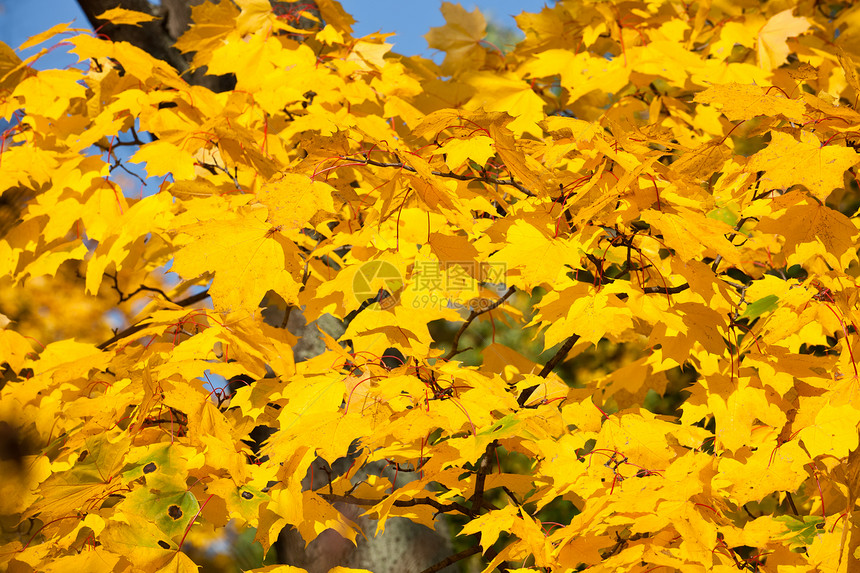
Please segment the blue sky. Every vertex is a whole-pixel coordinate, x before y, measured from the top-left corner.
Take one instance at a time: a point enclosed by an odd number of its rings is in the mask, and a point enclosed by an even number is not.
[[[397,34],[391,41],[395,43],[394,51],[408,55],[419,54],[430,58],[433,54],[423,37],[431,27],[444,25],[444,19],[439,10],[441,0],[341,0],[344,9],[358,21],[354,31],[356,36],[377,32],[393,32]],[[75,0],[0,0],[0,40],[16,48],[29,37],[59,23],[75,20],[77,27],[88,27],[87,21]],[[538,12],[544,5],[544,0],[485,0],[476,2],[460,2],[468,11],[477,7],[490,19],[510,27],[515,26],[512,16],[525,11]],[[46,61],[42,65],[67,65],[75,60],[63,60],[58,57]]]

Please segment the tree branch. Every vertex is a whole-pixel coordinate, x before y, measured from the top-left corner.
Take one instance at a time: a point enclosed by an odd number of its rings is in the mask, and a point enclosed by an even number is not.
[[[471,517],[477,516],[483,504],[483,497],[486,477],[490,471],[492,466],[492,457],[498,445],[498,441],[494,440],[487,445],[487,446],[480,460],[478,470],[476,475],[475,490],[471,500]]]
[[[545,378],[552,372],[557,365],[565,359],[572,348],[579,339],[580,335],[573,334],[565,341],[556,353],[545,365],[538,376]],[[517,401],[520,407],[523,407],[538,386],[536,385],[525,389],[519,396]]]
[[[422,573],[435,573],[442,570],[444,568],[470,556],[481,552],[481,549],[480,545],[475,545],[445,559],[421,572]]]
[[[571,349],[580,338],[579,334],[573,334],[562,345],[552,359],[550,359],[538,375],[539,376],[545,378],[549,375],[560,362],[564,360]]]
[[[141,330],[147,326],[146,318],[131,326],[116,334],[108,340],[97,345],[97,349],[105,350],[111,345],[118,341],[131,335]],[[175,303],[182,307],[186,307],[206,299],[209,295],[208,289]]]
[[[128,294],[124,294],[119,286],[118,277],[118,273],[111,274],[106,272],[105,275],[113,281],[115,290],[119,296],[119,302],[121,303],[131,299],[133,297],[141,292],[147,291],[151,292],[155,292],[161,295],[166,300],[172,303],[173,302],[167,294],[162,289],[155,287],[150,287],[145,285],[141,285],[132,292]]]
[[[443,504],[432,498],[414,498],[407,500],[397,500],[392,503],[396,507],[412,507],[420,505],[428,505],[436,508],[439,512],[444,513],[455,511],[467,516],[471,515],[471,509],[466,507],[461,504],[454,502]],[[375,506],[383,500],[357,498],[351,495],[327,494],[323,493],[319,496],[332,503],[338,502],[362,506]]]
[[[689,284],[685,283],[677,286],[669,287],[661,287],[657,286],[651,287],[643,287],[641,291],[645,294],[676,294],[684,291],[690,288]],[[620,298],[622,296],[616,295]]]
[[[473,310],[453,338],[451,350],[442,359],[448,361],[461,351],[458,348],[460,338],[465,331],[474,320],[474,319],[483,314],[489,312],[502,305],[517,289],[512,285],[505,294],[501,298],[490,305],[486,308],[477,311]]]
[[[464,181],[478,181],[487,183],[514,187],[529,197],[536,197],[533,192],[519,183],[512,179],[499,179],[491,177],[487,175],[462,175],[451,172],[431,171],[432,175],[436,176]],[[364,158],[341,157],[341,159],[352,164],[362,164],[379,167],[384,167],[395,168],[413,173],[417,173],[416,169],[401,162],[382,162]]]

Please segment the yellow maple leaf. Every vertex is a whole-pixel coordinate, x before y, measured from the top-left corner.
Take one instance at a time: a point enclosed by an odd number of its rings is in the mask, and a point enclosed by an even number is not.
[[[542,132],[536,125],[546,117],[544,110],[545,103],[541,97],[537,95],[527,81],[512,73],[501,74],[492,72],[476,72],[463,76],[463,82],[477,89],[466,107],[470,109],[505,112],[516,119],[507,125],[508,129],[520,135],[525,131],[536,135]]]
[[[174,44],[176,48],[183,52],[195,52],[194,65],[206,65],[212,58],[212,53],[215,48],[222,44],[225,37],[235,30],[235,21],[239,14],[239,10],[233,2],[204,2],[191,7],[192,13],[192,24]]]
[[[445,161],[449,169],[454,170],[458,168],[464,164],[469,158],[480,166],[484,166],[488,159],[495,154],[494,141],[490,138],[483,135],[479,135],[466,138],[453,138],[447,141],[438,149],[434,150],[434,155],[445,154]]]
[[[537,78],[559,75],[562,86],[568,90],[568,99],[573,102],[596,90],[613,93],[620,91],[629,82],[630,68],[624,64],[623,58],[615,58],[609,59],[586,52],[575,53],[566,49],[549,49],[536,54],[532,60],[524,64],[521,71]]]
[[[69,106],[72,100],[83,97],[87,89],[79,83],[82,77],[80,72],[76,70],[44,70],[25,79],[17,86],[12,94],[12,98],[18,99],[21,105],[26,105],[29,113],[40,115],[50,118],[58,118]]]
[[[195,567],[187,555],[178,549],[177,545],[153,523],[145,519],[136,518],[134,514],[118,513],[106,522],[104,530],[99,537],[99,543],[106,549],[117,554],[124,556],[138,567],[144,569],[186,572]]]
[[[496,151],[515,180],[523,183],[530,192],[537,195],[542,195],[547,189],[551,187],[555,179],[554,175],[537,160],[529,155],[525,154],[516,144],[513,132],[506,127],[507,121],[493,121],[489,127],[490,136],[495,142]]]
[[[711,43],[710,53],[713,57],[722,60],[729,58],[732,54],[733,49],[735,45],[746,46],[744,47],[751,48],[755,45],[757,29],[751,29],[750,24],[755,22],[757,15],[753,15],[744,22],[734,22],[730,21],[723,24],[720,29],[719,38]],[[759,19],[759,28],[763,25]]]
[[[847,169],[860,162],[860,156],[851,148],[832,145],[823,145],[814,134],[804,131],[800,135],[800,142],[788,134],[781,132],[773,132],[771,143],[752,157],[748,165],[749,171],[766,170],[764,180],[774,187],[785,189],[796,184],[804,185],[819,201],[824,202],[833,190],[844,186],[843,175]]]
[[[68,40],[74,46],[70,51],[82,59],[93,58],[97,59],[110,58],[117,60],[122,66],[125,74],[138,78],[143,83],[150,82],[154,84],[163,83],[175,89],[185,92],[189,85],[178,77],[178,72],[167,63],[154,57],[147,52],[127,42],[112,42],[85,34],[80,34]]]
[[[837,459],[847,457],[849,452],[856,449],[858,445],[858,436],[857,427],[860,422],[860,412],[852,405],[833,406],[825,403],[816,414],[814,422],[800,430],[797,437],[803,444],[810,456],[815,457],[822,455],[832,456]]]
[[[14,51],[14,50],[4,43],[0,42],[0,88],[10,93],[28,74],[28,69]]]
[[[445,51],[446,55],[442,66],[446,73],[454,75],[463,69],[481,67],[475,63],[483,62],[485,51],[480,42],[484,39],[486,32],[486,21],[481,13],[477,9],[472,12],[468,12],[458,4],[443,2],[441,8],[442,13],[446,21],[446,26],[432,28],[425,36],[430,48]]]
[[[24,518],[38,514],[55,517],[72,514],[77,511],[86,510],[123,486],[118,476],[125,463],[125,457],[130,445],[130,437],[119,432],[111,432],[111,436],[91,436],[82,441],[80,450],[86,450],[88,454],[77,459],[73,466],[65,471],[56,471],[39,486],[42,493],[41,499],[29,507],[24,514]]]
[[[171,174],[175,180],[193,180],[196,176],[194,156],[187,151],[165,140],[159,140],[148,143],[140,148],[129,161],[136,163],[145,163],[148,176],[156,177]]]
[[[812,243],[819,243],[824,249],[824,256],[836,267],[845,268],[856,258],[855,239],[858,233],[858,229],[849,218],[825,205],[814,203],[793,205],[782,216],[764,217],[755,229],[764,233],[779,234],[786,238],[783,251],[787,257],[797,252],[800,246]],[[791,314],[798,314],[792,309]]]
[[[59,34],[63,33],[70,29],[72,22],[60,23],[41,33],[31,37],[19,46],[18,50],[25,50],[48,40]]]
[[[236,21],[237,32],[242,36],[249,34],[253,34],[262,30],[271,29],[276,21],[272,6],[268,0],[236,0],[236,4],[241,8],[241,12]]]
[[[259,209],[255,211],[244,210],[231,220],[207,221],[185,227],[180,230],[194,239],[176,254],[173,270],[185,277],[192,278],[214,271],[215,275],[209,291],[216,311],[254,311],[268,290],[275,290],[286,302],[295,302],[301,283],[301,259],[297,246],[283,235],[277,227],[266,221],[266,209]]]
[[[392,346],[401,350],[407,355],[425,355],[429,352],[432,339],[429,333],[423,312],[417,312],[413,309],[398,305],[391,310],[377,310],[373,312],[362,312],[352,321],[343,336],[354,341],[355,345],[363,350],[381,356],[387,347]],[[433,312],[433,308],[426,311]]]
[[[766,70],[771,70],[780,66],[787,61],[790,49],[786,41],[788,38],[797,36],[805,32],[810,26],[809,20],[804,17],[796,17],[792,15],[792,9],[787,9],[771,17],[759,32],[757,49],[760,67]]]
[[[734,266],[741,266],[740,252],[725,236],[731,237],[735,231],[724,222],[709,218],[692,210],[679,208],[677,214],[652,211],[644,212],[642,218],[659,230],[667,247],[674,249],[683,261],[692,261],[701,257],[703,253],[709,253],[713,259],[715,253],[722,256],[727,262]]]
[[[790,121],[800,123],[804,122],[805,106],[801,100],[787,99],[778,89],[733,83],[710,86],[707,90],[696,94],[694,101],[715,105],[730,121],[740,121],[747,120],[760,115],[774,116],[781,115]]]
[[[556,285],[560,275],[566,272],[567,265],[574,267],[578,266],[580,261],[579,245],[572,240],[551,238],[532,225],[522,220],[517,220],[508,229],[506,234],[507,242],[501,249],[490,257],[491,262],[504,264],[507,269],[509,282],[529,288],[545,283]],[[513,280],[510,272],[517,269],[520,276]]]
[[[332,214],[335,210],[332,197],[334,190],[328,183],[312,180],[309,176],[290,173],[286,173],[264,185],[257,195],[260,202],[268,207],[268,221],[274,225],[282,227],[282,231],[287,229],[299,231],[306,227],[314,227],[322,221],[325,213]]]
[[[96,16],[97,19],[108,21],[116,25],[128,25],[135,26],[158,19],[157,17],[143,12],[116,7],[108,10]]]
[[[549,347],[558,344],[572,333],[580,336],[582,341],[596,344],[607,334],[617,334],[632,326],[632,311],[610,292],[612,285],[599,290],[593,286],[585,283],[576,283],[568,288],[550,291],[541,301],[540,314],[536,316],[533,322],[549,326],[544,334],[545,344]]]
[[[502,532],[508,532],[514,524],[518,517],[519,512],[517,507],[513,505],[507,505],[501,509],[485,514],[472,520],[465,525],[461,531],[463,535],[479,533],[481,537],[480,544],[485,553],[497,541]]]
[[[361,69],[366,71],[374,69],[379,70],[386,68],[384,57],[390,50],[393,46],[393,44],[375,42],[359,41],[354,44],[346,61],[358,63]]]
[[[666,78],[673,84],[683,84],[688,77],[704,66],[702,59],[695,53],[685,49],[683,45],[675,41],[658,40],[649,42],[646,46],[638,46],[627,51],[627,61],[633,70],[640,73]]]
[[[742,451],[738,459],[727,456],[720,459],[719,472],[714,479],[714,485],[725,491],[734,503],[741,505],[751,501],[759,501],[772,494],[773,490],[794,491],[809,477],[804,465],[810,461],[809,455],[802,449],[797,440],[779,445],[774,440],[758,448],[749,455],[746,451]]]
[[[13,371],[18,372],[23,368],[27,355],[33,351],[31,343],[19,333],[4,328],[0,333],[0,359],[9,364]]]

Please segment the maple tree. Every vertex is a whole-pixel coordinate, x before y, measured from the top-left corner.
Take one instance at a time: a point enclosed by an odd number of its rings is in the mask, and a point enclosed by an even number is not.
[[[860,6],[852,3],[565,1],[515,19],[525,37],[507,54],[486,42],[482,15],[444,2],[446,25],[426,35],[443,62],[394,54],[385,34],[354,38],[350,18],[334,0],[321,0],[315,29],[298,28],[262,0],[195,5],[192,25],[176,44],[196,68],[235,77],[235,89],[221,93],[185,81],[173,67],[138,48],[60,24],[24,45],[45,47],[26,61],[0,43],[0,112],[7,123],[0,142],[1,190],[26,202],[0,241],[2,296],[0,427],[6,446],[0,465],[1,562],[10,570],[197,570],[184,545],[231,527],[248,528],[266,551],[288,526],[309,542],[330,529],[353,541],[365,533],[332,504],[362,507],[382,531],[394,515],[434,527],[440,515],[456,515],[462,547],[439,567],[481,553],[483,570],[848,571],[860,565],[860,517],[854,511],[860,486],[858,335],[858,182]],[[323,350],[296,358],[299,339],[286,326],[299,314],[317,326]],[[30,65],[62,41],[81,59],[77,68],[37,71]],[[153,17],[116,8],[101,18],[132,27]],[[572,377],[563,366],[601,356],[587,376]],[[319,459],[339,468],[307,480]],[[678,408],[659,404],[674,392]]]

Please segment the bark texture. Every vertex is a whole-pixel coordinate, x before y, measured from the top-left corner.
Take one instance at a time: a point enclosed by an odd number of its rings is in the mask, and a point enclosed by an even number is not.
[[[146,0],[77,0],[79,4],[96,32],[114,41],[126,41],[140,48],[155,57],[168,63],[180,73],[187,72],[188,62],[173,45],[178,36],[187,26],[190,21],[190,5],[195,0],[166,0],[160,9]],[[116,25],[108,21],[101,20],[96,16],[116,6],[157,16],[160,18],[138,26]],[[184,15],[184,22],[179,20]]]

